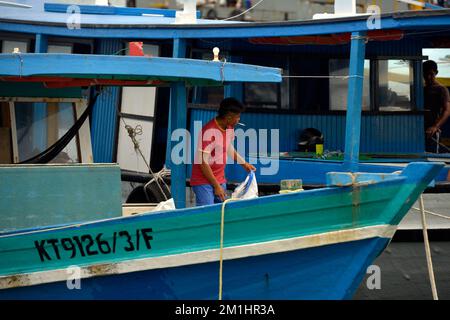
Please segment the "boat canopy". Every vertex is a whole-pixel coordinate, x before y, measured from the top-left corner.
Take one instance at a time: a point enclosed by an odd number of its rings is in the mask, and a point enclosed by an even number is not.
[[[41,82],[48,88],[79,87],[94,85],[133,86],[159,86],[174,82],[184,82],[188,85],[203,86],[219,86],[234,82],[282,82],[281,69],[234,63],[223,61],[213,61],[177,58],[143,57],[125,56],[69,54],[32,54],[15,53],[11,54],[0,54],[0,82]]]

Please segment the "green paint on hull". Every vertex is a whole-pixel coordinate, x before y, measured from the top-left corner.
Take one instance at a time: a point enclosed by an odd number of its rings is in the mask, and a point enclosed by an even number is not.
[[[154,219],[121,218],[120,223],[109,224],[101,223],[84,226],[70,230],[66,229],[0,239],[1,246],[0,275],[62,268],[71,265],[85,265],[94,263],[115,262],[132,259],[205,250],[219,247],[221,205],[212,207],[186,209],[183,214],[175,213],[154,214]],[[305,191],[313,196],[301,199],[294,194],[286,196],[275,196],[269,203],[263,198],[247,201],[249,207],[242,203],[229,203],[226,210],[225,241],[226,247],[315,234],[339,230],[391,223],[393,216],[384,209],[391,200],[390,195],[398,192],[402,184],[394,183],[389,186],[373,185],[357,188],[332,189]],[[136,231],[147,228],[152,228],[151,250],[147,250],[142,238],[139,251],[127,252],[123,249],[127,246],[126,235],[116,239],[116,254],[101,254],[83,258],[79,253],[71,259],[71,251],[62,250],[60,240],[58,244],[61,260],[57,260],[52,246],[47,242],[45,247],[52,260],[41,262],[34,242],[52,239],[72,238],[89,234],[95,239],[101,233],[101,240],[106,240],[112,245],[114,232],[126,231],[132,236],[132,241],[136,247]],[[96,244],[93,248],[98,249]]]

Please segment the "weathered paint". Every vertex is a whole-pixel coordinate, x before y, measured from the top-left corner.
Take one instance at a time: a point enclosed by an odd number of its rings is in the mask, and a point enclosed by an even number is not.
[[[218,249],[221,204],[119,218],[71,226],[64,226],[52,228],[4,233],[0,236],[0,275],[6,275],[63,268],[73,264],[84,266],[151,257],[155,257],[214,249]],[[358,186],[360,212],[357,220],[352,218],[354,188],[350,187],[320,189],[232,202],[227,205],[225,247],[264,242],[376,225],[397,224],[391,222],[406,212],[429,182],[443,165],[428,163],[415,163],[410,165],[404,170],[408,175],[395,175],[393,180]],[[65,250],[61,247],[60,239],[82,239],[87,236],[100,242],[106,241],[115,248],[114,252],[91,254],[83,256],[79,251],[71,258],[72,252]],[[48,258],[40,255],[35,241],[49,252]],[[150,250],[143,239],[144,229],[147,235],[151,234]],[[46,241],[50,239],[56,239],[59,259],[53,246]],[[131,236],[134,250],[125,250],[130,247],[127,235]],[[137,244],[140,239],[140,248]]]
[[[122,211],[121,206],[120,169],[117,165],[14,165],[0,166],[0,231],[14,230],[34,227],[93,220],[103,219],[121,216]]]
[[[280,299],[312,299],[316,300],[333,299],[350,299],[366,273],[367,268],[389,243],[389,238],[375,238],[360,240],[272,254],[252,256],[224,261],[223,286],[223,299],[267,300]],[[47,284],[0,290],[0,299],[52,299],[84,299],[88,300],[99,299],[141,300],[148,299],[181,299],[185,300],[200,299],[216,300],[218,296],[218,262],[213,262],[168,268],[163,268],[86,278],[81,280],[81,290],[68,290],[66,281],[55,282]]]
[[[362,32],[353,32],[351,36],[351,44],[349,68],[349,75],[347,100],[346,125],[344,160],[344,166],[348,168],[351,171],[356,171],[358,166],[359,159],[360,143],[361,121],[362,100],[363,90],[364,67],[365,49],[366,33]]]
[[[183,81],[195,84],[221,85],[231,82],[282,82],[281,69],[242,64],[218,62],[193,59],[123,56],[111,55],[106,56],[98,55],[66,54],[0,54],[0,76],[5,77],[1,80],[7,80],[9,76],[16,80],[25,81],[24,77],[57,77],[81,79],[95,79],[136,80],[158,80],[170,82]],[[42,65],[46,65],[44,71]]]
[[[340,230],[324,233],[258,243],[254,244],[247,244],[225,248],[223,254],[224,260],[230,260],[262,255],[271,254],[330,245],[379,237],[389,239],[393,236],[396,230],[396,226],[388,225],[371,226],[344,230]],[[119,262],[92,265],[80,268],[80,278],[84,279],[97,276],[128,273],[163,268],[169,268],[218,261],[219,253],[219,249],[212,249],[208,250],[200,251],[150,258],[137,259]],[[67,280],[67,269],[57,269],[55,270],[43,271],[14,275],[4,276],[0,276],[0,289],[5,289]]]

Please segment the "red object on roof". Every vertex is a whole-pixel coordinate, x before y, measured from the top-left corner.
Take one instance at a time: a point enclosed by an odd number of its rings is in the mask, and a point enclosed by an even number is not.
[[[144,56],[143,43],[144,42],[130,42],[129,45],[129,55],[132,56]]]

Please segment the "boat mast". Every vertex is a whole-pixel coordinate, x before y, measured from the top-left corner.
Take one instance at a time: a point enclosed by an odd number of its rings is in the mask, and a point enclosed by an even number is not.
[[[186,87],[185,82],[181,81],[171,84],[170,97],[170,104],[168,122],[166,156],[166,167],[171,168],[171,194],[177,209],[186,207],[186,164],[182,163],[177,165],[173,165],[171,159],[172,144],[171,143],[171,132],[177,129],[186,129],[187,117],[187,112]],[[173,45],[173,58],[185,58],[186,54],[186,39],[175,38]]]
[[[351,171],[357,171],[358,167],[360,146],[361,118],[364,72],[365,45],[366,39],[366,32],[352,32],[351,37],[351,43],[349,69],[348,96],[347,102],[346,123],[345,145],[344,166],[345,169]]]

